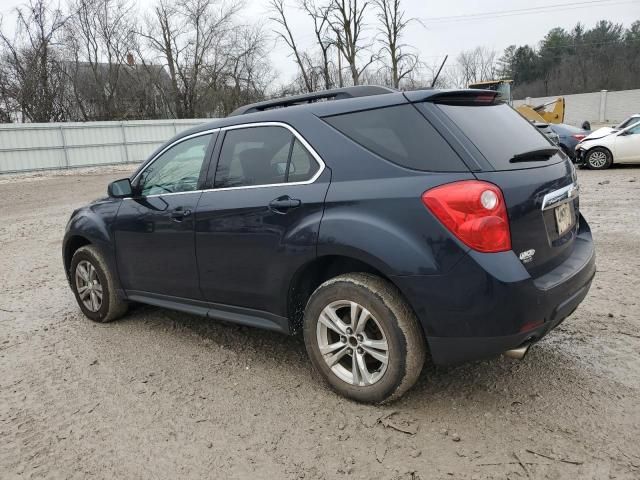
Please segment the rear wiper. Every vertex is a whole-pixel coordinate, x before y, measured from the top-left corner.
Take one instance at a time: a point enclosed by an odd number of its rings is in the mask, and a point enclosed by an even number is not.
[[[545,148],[533,150],[518,154],[513,156],[510,160],[511,163],[533,161],[546,161],[560,150],[556,146],[551,148]]]

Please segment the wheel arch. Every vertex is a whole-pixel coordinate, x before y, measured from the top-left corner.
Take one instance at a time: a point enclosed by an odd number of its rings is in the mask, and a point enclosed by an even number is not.
[[[115,266],[115,248],[114,239],[111,232],[111,224],[115,218],[119,205],[112,202],[98,202],[77,210],[73,213],[68,223],[62,244],[62,256],[65,270],[68,276],[73,255],[78,249],[86,245],[93,245],[104,255],[109,267]]]
[[[413,309],[398,285],[393,281],[391,277],[369,262],[351,256],[336,254],[331,254],[317,257],[299,268],[291,278],[287,292],[287,299],[286,310],[291,333],[295,334],[301,330],[305,308],[310,297],[317,288],[326,281],[337,276],[348,273],[369,273],[377,276],[386,281],[398,289],[409,308]]]
[[[584,157],[585,164],[589,165],[588,164],[588,160],[587,162],[588,157],[593,150],[597,149],[601,149],[607,151],[610,156],[611,160],[611,165],[615,164],[614,163],[614,156],[612,151],[609,147],[602,145],[595,145],[587,150]]]
[[[92,244],[92,243],[86,236],[78,234],[71,234],[65,241],[63,249],[63,257],[64,267],[67,277],[70,278],[70,269],[72,258],[75,252],[80,248],[84,246]]]

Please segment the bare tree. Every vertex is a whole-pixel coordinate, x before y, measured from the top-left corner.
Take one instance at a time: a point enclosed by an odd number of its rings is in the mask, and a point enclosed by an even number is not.
[[[269,63],[267,59],[266,38],[265,31],[259,26],[242,26],[235,29],[227,51],[228,57],[227,68],[224,75],[226,79],[223,87],[216,90],[214,94],[219,94],[222,107],[222,114],[227,115],[240,106],[260,100],[264,98],[266,90],[272,79],[272,75]]]
[[[408,24],[417,19],[405,17],[405,12],[401,9],[400,0],[372,0],[377,12],[377,17],[380,25],[379,30],[382,37],[381,42],[382,48],[389,60],[389,66],[392,87],[398,88],[402,80],[413,73],[419,67],[419,60],[417,55],[407,51],[407,45],[401,43],[403,34]]]
[[[362,74],[366,69],[370,65],[376,60],[376,57],[368,52],[371,46],[363,37],[363,30],[365,26],[364,17],[367,8],[370,4],[368,0],[359,1],[357,0],[332,0],[331,7],[331,13],[329,19],[330,25],[336,36],[336,45],[340,54],[344,56],[348,64],[353,84],[358,86]],[[365,51],[369,57],[367,61],[360,65],[360,57]]]
[[[60,8],[50,8],[46,0],[31,0],[26,6],[16,9],[17,25],[15,38],[11,39],[4,33],[0,31],[0,42],[6,50],[3,60],[3,70],[5,77],[5,88],[9,90],[19,107],[22,117],[22,121],[45,122],[60,120],[64,118],[64,111],[60,101],[64,84],[61,80],[60,67],[54,48],[58,41],[66,20]]]
[[[19,109],[12,91],[12,83],[10,80],[10,75],[6,70],[6,66],[0,61],[0,123],[11,123],[14,119],[15,114]]]
[[[212,71],[210,65],[215,64],[218,71],[224,67],[224,61],[220,63],[219,54],[224,39],[233,29],[233,18],[241,6],[237,3],[229,3],[222,0],[179,0],[174,5],[167,0],[159,0],[153,11],[153,16],[148,20],[148,29],[140,34],[147,40],[148,46],[160,59],[169,71],[171,94],[173,101],[173,114],[178,118],[188,118],[204,112],[199,111],[199,100],[211,83],[207,77]]]
[[[296,42],[286,17],[285,6],[284,0],[270,0],[270,8],[273,14],[271,20],[280,26],[275,32],[286,44],[290,50],[299,69],[305,84],[306,90],[309,92],[315,91],[313,85],[309,71],[309,61],[305,53],[300,50]]]
[[[321,54],[321,71],[325,89],[331,89],[334,83],[331,77],[329,50],[335,44],[335,40],[330,37],[330,29],[329,16],[331,9],[330,4],[317,6],[314,0],[301,0],[301,7],[313,21],[315,39],[320,50]]]
[[[84,120],[102,120],[122,117],[124,106],[118,101],[129,94],[122,89],[122,79],[127,63],[133,63],[133,57],[126,58],[131,51],[133,44],[135,10],[132,0],[74,0],[71,6],[72,14],[66,28],[68,45],[73,59],[73,65],[65,69],[71,81],[75,98]]]
[[[475,49],[461,52],[457,58],[458,67],[460,71],[461,82],[464,87],[470,84],[494,79],[497,74],[497,62],[495,50],[489,50],[483,47],[476,47]]]

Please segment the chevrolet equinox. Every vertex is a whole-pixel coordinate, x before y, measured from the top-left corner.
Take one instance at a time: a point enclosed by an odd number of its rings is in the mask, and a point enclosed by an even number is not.
[[[416,382],[426,357],[438,365],[484,358],[503,353],[520,359],[528,348],[569,316],[586,296],[595,273],[595,253],[589,226],[579,211],[579,189],[574,168],[563,152],[491,90],[423,90],[400,92],[382,87],[359,86],[266,101],[239,108],[232,114],[180,133],[153,153],[131,177],[110,183],[107,196],[73,212],[63,240],[64,269],[81,311],[92,320],[105,323],[123,315],[132,301],[289,334],[302,332],[309,357],[317,372],[336,392],[358,401],[378,403],[397,399]]]

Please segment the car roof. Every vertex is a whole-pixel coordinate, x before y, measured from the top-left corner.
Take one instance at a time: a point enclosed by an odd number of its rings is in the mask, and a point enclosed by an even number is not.
[[[427,88],[403,92],[385,87],[371,86],[356,86],[275,99],[248,105],[237,109],[229,116],[212,120],[196,126],[179,134],[177,138],[203,131],[241,124],[264,122],[281,122],[288,123],[293,116],[310,113],[320,117],[415,102],[423,101],[433,97],[460,97],[486,95],[496,95],[495,91],[475,89],[435,89]],[[343,94],[350,91],[349,95]]]
[[[560,123],[562,124],[550,124],[550,126],[553,130],[564,131],[574,133],[579,133],[586,132],[587,130],[574,126],[575,125],[566,124]]]

